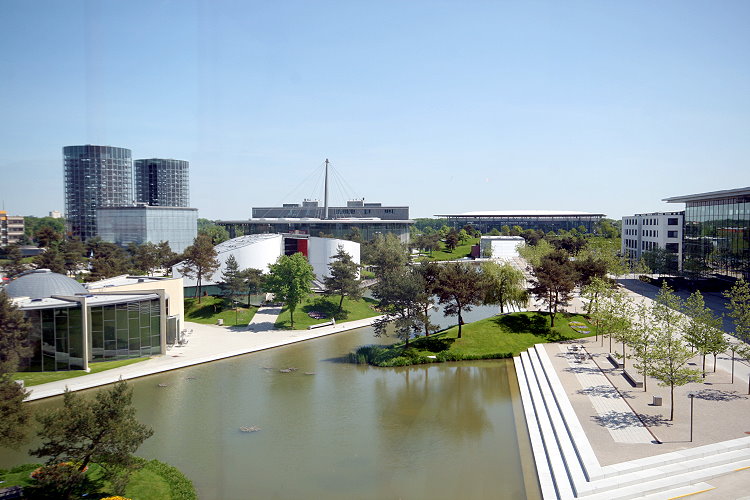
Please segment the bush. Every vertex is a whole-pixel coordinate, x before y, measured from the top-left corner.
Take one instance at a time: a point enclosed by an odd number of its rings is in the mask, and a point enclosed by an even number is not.
[[[140,458],[136,460],[141,462],[144,468],[153,472],[165,479],[170,486],[173,500],[197,500],[197,496],[192,481],[185,476],[180,470],[168,464],[154,459],[149,461]]]

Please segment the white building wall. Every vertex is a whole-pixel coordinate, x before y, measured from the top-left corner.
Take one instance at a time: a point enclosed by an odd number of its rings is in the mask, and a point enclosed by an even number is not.
[[[680,269],[682,265],[684,212],[661,212],[657,213],[636,214],[632,216],[622,217],[622,232],[621,251],[623,255],[628,255],[639,260],[644,252],[657,248],[667,249],[669,244],[672,247],[677,246],[677,256]]]
[[[360,244],[352,241],[328,238],[310,237],[308,240],[308,261],[312,266],[317,279],[321,280],[329,275],[329,266],[333,256],[338,252],[338,247],[341,246],[352,258],[355,263],[360,264]]]
[[[514,236],[482,236],[480,239],[480,256],[498,259],[509,260],[519,256],[518,247],[525,245],[525,241],[522,237]],[[491,252],[488,257],[488,250]]]

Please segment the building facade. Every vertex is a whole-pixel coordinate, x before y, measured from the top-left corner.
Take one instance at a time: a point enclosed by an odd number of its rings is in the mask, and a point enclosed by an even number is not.
[[[68,229],[73,236],[85,241],[97,235],[97,209],[101,207],[112,207],[132,205],[134,199],[133,195],[132,180],[133,176],[131,151],[125,148],[91,145],[80,145],[63,147],[65,213]]]
[[[134,163],[134,176],[135,198],[137,202],[144,203],[151,206],[182,207],[189,207],[189,163],[183,160],[167,159],[137,159]]]
[[[115,243],[121,246],[127,246],[132,243],[140,244],[148,242],[156,244],[166,240],[174,252],[180,253],[193,243],[197,233],[197,224],[198,212],[196,208],[151,206],[139,205],[122,207],[105,207],[97,209],[98,235],[105,241]]]
[[[684,212],[658,212],[654,213],[636,214],[622,218],[622,230],[621,253],[635,260],[641,259],[644,253],[657,249],[664,249],[670,257],[670,263],[667,267],[674,272],[680,269],[683,256],[683,230]]]
[[[328,208],[328,215],[324,214],[324,206],[320,206],[319,200],[305,200],[300,204],[284,204],[280,207],[252,207],[252,219],[261,218],[269,219],[280,218],[310,218],[331,219],[354,218],[375,218],[383,220],[409,220],[409,206],[384,206],[380,203],[366,202],[362,199],[348,201],[346,207],[336,207],[332,206]]]
[[[750,187],[733,189],[666,198],[667,203],[685,203],[683,255],[683,271],[690,275],[710,276],[727,279],[735,279],[739,278],[750,279]]]
[[[352,219],[332,219],[272,218],[270,219],[258,219],[215,221],[219,225],[226,228],[231,238],[241,235],[275,233],[299,233],[313,236],[326,235],[331,235],[336,238],[346,239],[357,231],[363,241],[373,240],[378,234],[392,234],[399,238],[403,243],[409,243],[410,227],[414,221],[408,220]]]
[[[469,224],[483,233],[488,233],[494,229],[501,230],[503,226],[513,227],[518,226],[524,229],[532,229],[547,232],[553,231],[577,229],[582,226],[589,233],[593,232],[598,222],[603,218],[604,214],[570,211],[518,210],[508,211],[476,211],[457,214],[443,214],[434,216],[448,219],[448,225],[455,228],[461,228]]]
[[[8,245],[18,244],[23,237],[25,228],[23,216],[9,216],[6,211],[2,210],[0,213],[0,247],[4,247]]]

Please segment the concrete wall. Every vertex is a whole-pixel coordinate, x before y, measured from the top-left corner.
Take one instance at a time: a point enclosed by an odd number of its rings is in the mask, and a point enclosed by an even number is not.
[[[309,262],[313,267],[316,277],[321,280],[329,275],[329,265],[332,260],[331,257],[337,253],[340,245],[350,255],[355,263],[360,264],[360,244],[352,241],[328,238],[310,237],[308,245],[308,258]]]
[[[88,289],[93,292],[108,292],[125,291],[129,292],[140,291],[150,291],[163,289],[166,292],[169,303],[168,316],[178,316],[180,322],[184,321],[184,286],[182,278],[177,277],[175,278],[168,278],[124,285],[117,285],[95,288],[96,283],[89,284]]]
[[[519,256],[518,247],[525,245],[525,241],[522,237],[512,236],[482,236],[480,240],[480,256],[498,259],[511,259]]]

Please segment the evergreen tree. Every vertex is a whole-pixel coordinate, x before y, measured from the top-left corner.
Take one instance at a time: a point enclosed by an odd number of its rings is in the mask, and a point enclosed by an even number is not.
[[[424,327],[429,332],[429,321],[426,325],[422,307],[422,295],[425,290],[424,278],[414,269],[405,267],[385,273],[372,288],[373,297],[380,301],[379,306],[383,316],[374,322],[375,336],[387,336],[388,326],[392,324],[396,336],[405,342],[405,347],[409,347],[409,340]]]
[[[187,277],[196,279],[196,294],[199,304],[201,301],[202,280],[205,278],[210,278],[218,269],[220,265],[217,259],[217,253],[209,235],[200,232],[195,239],[193,244],[186,249],[183,255],[184,260],[179,272]]]
[[[3,270],[7,278],[12,278],[26,270],[26,266],[22,261],[22,256],[19,245],[9,245],[6,249],[6,259],[9,261],[3,266]]]
[[[375,273],[379,277],[386,273],[407,265],[409,259],[408,248],[394,235],[389,233],[384,236],[379,234],[369,243],[362,247],[362,260],[365,264],[375,266]]]
[[[290,311],[291,327],[294,328],[294,312],[298,304],[310,295],[312,281],[315,277],[312,267],[301,253],[297,253],[291,256],[282,255],[275,264],[269,265],[269,273],[265,280],[265,286],[268,291],[274,294],[276,299],[285,303]]]
[[[453,252],[459,244],[460,237],[458,232],[454,229],[451,229],[445,237],[445,244],[446,248],[449,252]]]
[[[102,241],[97,238],[87,243],[87,248],[93,256],[90,261],[91,272],[88,278],[93,281],[112,277],[128,273],[129,261],[128,256],[125,251],[115,244]]]
[[[557,250],[542,257],[538,266],[533,267],[534,280],[532,282],[531,292],[540,300],[547,305],[551,320],[551,326],[554,327],[555,317],[560,308],[567,306],[572,297],[572,293],[575,287],[575,271],[566,251]]]
[[[159,257],[158,263],[158,267],[170,271],[170,268],[181,260],[181,256],[173,251],[167,241],[161,241],[157,246],[157,253]]]
[[[253,268],[248,268],[241,271],[240,273],[244,287],[245,292],[248,296],[248,304],[249,306],[250,295],[252,295],[260,293],[264,285],[264,276],[261,270]]]
[[[237,297],[243,294],[246,289],[243,277],[236,259],[234,255],[230,255],[225,263],[225,268],[221,277],[223,293],[230,298],[230,300],[235,301]]]
[[[48,225],[43,225],[34,233],[34,238],[37,242],[39,248],[49,248],[57,243],[63,239],[63,233],[56,230],[52,227]]]
[[[62,255],[58,250],[57,246],[51,246],[40,254],[34,257],[33,262],[37,269],[48,269],[54,273],[64,274],[66,271],[65,266],[65,262]]]
[[[85,255],[86,251],[85,246],[81,240],[77,238],[72,239],[67,239],[62,241],[59,248],[62,255],[64,269],[69,274],[73,274],[80,270],[81,265],[85,260]]]
[[[462,338],[463,312],[472,310],[473,306],[480,305],[484,298],[484,277],[480,269],[476,266],[459,263],[448,263],[441,267],[436,279],[435,290],[439,303],[444,305],[444,316],[458,316],[458,333],[457,338]]]
[[[329,266],[330,275],[324,278],[325,296],[341,295],[338,310],[339,314],[342,311],[343,301],[346,296],[353,300],[360,300],[362,293],[358,276],[359,266],[355,263],[350,255],[344,250],[342,246],[339,246],[336,254],[332,256],[332,260]]]

